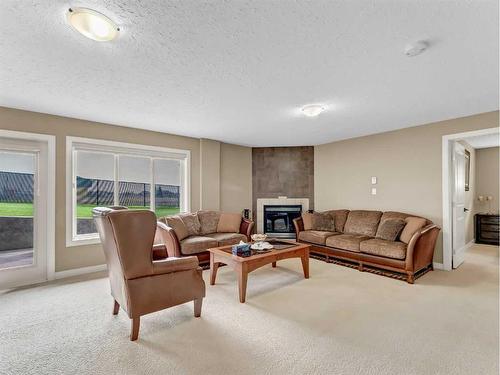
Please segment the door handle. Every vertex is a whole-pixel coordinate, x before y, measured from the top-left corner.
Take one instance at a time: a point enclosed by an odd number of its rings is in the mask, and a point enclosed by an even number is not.
[[[464,207],[464,212],[466,212],[471,211],[469,209],[465,208]]]

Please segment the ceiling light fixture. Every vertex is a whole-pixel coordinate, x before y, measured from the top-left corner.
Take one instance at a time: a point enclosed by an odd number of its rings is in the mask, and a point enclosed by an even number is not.
[[[417,42],[407,45],[405,49],[405,55],[409,57],[413,57],[418,55],[424,52],[428,47],[428,46],[427,42],[423,41],[417,41]]]
[[[325,109],[322,105],[317,104],[313,104],[309,105],[303,106],[301,110],[303,114],[309,117],[315,117],[322,113]]]
[[[110,41],[116,38],[120,29],[111,19],[100,13],[91,9],[85,8],[70,8],[67,14],[67,18],[72,27],[85,36],[96,41]]]

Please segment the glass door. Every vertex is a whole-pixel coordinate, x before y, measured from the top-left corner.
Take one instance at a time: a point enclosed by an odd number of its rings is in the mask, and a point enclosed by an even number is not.
[[[0,289],[47,280],[46,221],[47,199],[47,144],[27,141],[0,138]]]

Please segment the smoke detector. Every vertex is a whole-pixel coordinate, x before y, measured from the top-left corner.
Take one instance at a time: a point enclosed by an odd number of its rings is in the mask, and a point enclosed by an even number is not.
[[[406,56],[411,57],[417,56],[418,55],[424,52],[428,47],[428,43],[424,41],[417,41],[417,42],[407,45],[404,52]]]

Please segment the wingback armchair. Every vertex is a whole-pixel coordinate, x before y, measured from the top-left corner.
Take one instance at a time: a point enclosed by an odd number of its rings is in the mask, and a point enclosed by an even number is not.
[[[137,211],[128,210],[123,207],[114,207],[110,208],[100,207],[93,210],[94,219],[100,236],[106,259],[111,287],[111,294],[114,299],[113,315],[117,315],[120,307],[125,311],[131,320],[131,342],[138,339],[140,316],[194,300],[194,315],[198,318],[201,314],[202,300],[205,295],[205,284],[202,278],[202,271],[195,256],[179,258],[167,258],[160,260],[154,260],[153,249],[153,244],[156,228],[156,218],[153,212],[145,210]]]

